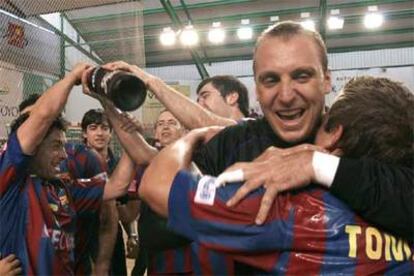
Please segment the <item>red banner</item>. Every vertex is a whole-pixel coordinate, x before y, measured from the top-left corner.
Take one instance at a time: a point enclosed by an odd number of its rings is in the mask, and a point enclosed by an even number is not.
[[[25,38],[25,31],[23,26],[13,23],[8,22],[8,26],[7,35],[6,35],[8,40],[8,44],[21,48],[23,48],[27,45],[27,41]]]

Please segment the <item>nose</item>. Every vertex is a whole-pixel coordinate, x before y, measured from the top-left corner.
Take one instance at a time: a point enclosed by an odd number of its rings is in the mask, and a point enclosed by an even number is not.
[[[278,94],[278,98],[279,102],[283,104],[288,106],[292,104],[295,98],[295,93],[292,81],[287,79],[285,80],[281,80],[279,93]]]

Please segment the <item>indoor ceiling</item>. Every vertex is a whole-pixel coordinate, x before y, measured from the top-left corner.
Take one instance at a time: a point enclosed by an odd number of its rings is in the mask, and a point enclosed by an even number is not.
[[[91,48],[104,62],[121,59],[142,66],[144,59],[147,67],[194,63],[199,62],[205,63],[232,60],[251,59],[255,39],[259,33],[271,24],[270,17],[278,16],[280,20],[301,20],[301,13],[308,12],[318,27],[321,16],[325,13],[328,17],[332,9],[340,9],[340,15],[345,18],[344,29],[333,31],[326,29],[325,36],[329,52],[343,52],[360,50],[414,46],[414,0],[367,0],[363,1],[345,0],[305,0],[299,1],[277,0],[160,0],[125,1],[95,0],[45,0],[41,1],[17,0],[2,0],[0,7],[23,16],[28,16],[61,11]],[[174,46],[167,47],[160,45],[159,36],[163,29],[169,26],[176,30],[190,21],[199,32],[201,43],[191,51],[178,43]],[[367,30],[363,25],[363,17],[370,5],[377,5],[379,11],[384,14],[384,25],[376,30]],[[207,33],[213,22],[220,21],[227,34],[225,42],[219,45],[213,45],[207,41]],[[240,24],[241,19],[249,19],[255,35],[250,41],[240,41],[236,36],[236,31]],[[29,5],[35,1],[36,5]]]

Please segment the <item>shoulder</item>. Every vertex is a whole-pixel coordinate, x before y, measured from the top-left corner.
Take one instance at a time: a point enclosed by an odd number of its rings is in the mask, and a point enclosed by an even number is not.
[[[271,145],[275,141],[276,137],[266,120],[262,118],[258,119],[248,119],[240,121],[236,125],[230,126],[226,128],[215,136],[211,141],[211,145],[213,146],[216,144],[221,147],[228,148],[232,148],[237,147],[241,145],[246,146],[258,146],[263,144],[267,146]],[[209,145],[210,143],[206,144]]]

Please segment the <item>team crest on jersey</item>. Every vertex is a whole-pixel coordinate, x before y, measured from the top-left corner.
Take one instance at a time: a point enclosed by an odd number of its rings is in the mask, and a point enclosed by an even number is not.
[[[58,210],[58,205],[53,203],[49,203],[49,206],[52,211],[55,212]]]
[[[194,202],[207,205],[213,205],[215,197],[216,192],[215,179],[217,178],[210,176],[203,176],[199,181],[197,187],[196,193],[195,195]]]

